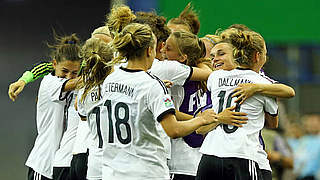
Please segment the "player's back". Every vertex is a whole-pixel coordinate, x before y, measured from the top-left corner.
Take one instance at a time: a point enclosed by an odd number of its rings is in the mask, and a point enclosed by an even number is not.
[[[160,123],[156,120],[161,120],[163,115],[169,111],[174,112],[173,104],[167,90],[162,82],[156,77],[144,71],[138,71],[121,68],[108,76],[104,81],[102,90],[103,102],[102,114],[106,114],[104,119],[101,119],[102,135],[104,143],[103,150],[104,161],[103,174],[103,178],[126,179],[164,179],[168,178],[167,156],[165,149],[164,140],[160,135],[157,127]]]
[[[233,91],[237,86],[238,84],[247,83],[251,83],[270,84],[270,82],[258,74],[251,70],[239,69],[228,71],[221,70],[213,72],[208,79],[208,88],[211,92],[212,103],[214,111],[218,113],[222,112],[224,109],[235,105],[236,107],[235,112],[244,112],[248,114],[248,123],[240,128],[228,125],[220,125],[214,130],[209,133],[206,137],[200,152],[221,157],[237,157],[257,161],[256,155],[257,149],[261,146],[259,142],[259,133],[264,125],[264,114],[265,112],[273,114],[277,114],[277,108],[276,101],[272,98],[261,95],[255,95],[248,99],[241,105],[234,103],[235,98],[232,98]]]

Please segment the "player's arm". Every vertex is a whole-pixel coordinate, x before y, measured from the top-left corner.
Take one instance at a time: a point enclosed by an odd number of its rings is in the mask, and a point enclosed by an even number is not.
[[[196,117],[190,120],[184,121],[177,121],[176,117],[174,114],[170,113],[165,114],[161,119],[160,122],[164,130],[169,137],[173,138],[177,138],[186,136],[190,134],[200,127],[204,125],[208,125],[217,121],[214,111],[210,109],[205,111],[198,117]]]
[[[179,121],[184,121],[189,120],[193,118],[193,116],[179,111],[177,110],[175,110],[176,114],[176,119]]]
[[[292,169],[294,165],[293,158],[291,157],[287,157],[281,154],[280,152],[276,151],[267,151],[269,161],[272,163],[276,163],[281,165],[281,166],[285,168],[289,168]]]
[[[264,99],[264,103],[265,121],[265,127],[270,128],[277,128],[278,126],[278,105],[276,99],[274,98],[269,97],[265,96]]]
[[[217,127],[220,124],[227,124],[239,127],[240,127],[244,126],[241,124],[246,124],[248,119],[246,116],[248,114],[241,112],[233,112],[234,109],[235,111],[236,106],[235,106],[224,109],[222,112],[221,112],[216,115],[217,118],[217,122],[209,125],[203,126],[197,129],[195,133],[204,135],[206,134]]]
[[[23,74],[19,79],[19,80],[15,82],[10,84],[9,87],[8,93],[9,97],[12,101],[15,101],[17,97],[21,92],[24,89],[25,85],[38,79],[45,76],[46,75],[53,71],[53,67],[51,62],[47,62],[43,61],[39,63],[38,63],[35,65],[29,70],[28,70],[25,72]]]
[[[81,109],[81,105],[79,109],[78,107],[80,105],[80,104],[80,102],[79,102],[78,101],[78,95],[75,100],[74,106],[76,110],[77,111],[79,116],[82,121],[87,121],[87,117],[83,115],[80,113]]]
[[[82,76],[78,76],[77,78],[68,80],[62,90],[63,92],[75,90],[77,86],[78,85],[83,82],[82,80]]]
[[[247,99],[254,95],[254,94],[259,93],[263,95],[275,97],[284,98],[290,98],[295,96],[295,92],[294,89],[286,85],[282,84],[253,84],[247,83],[245,84],[239,84],[237,88],[234,89],[234,93],[232,97],[237,97],[236,101],[234,102],[238,102],[241,104]]]
[[[212,72],[212,69],[205,64],[205,63],[201,63],[197,65],[199,67],[192,67],[192,74],[190,78],[190,80],[195,81],[207,81],[209,76]]]
[[[267,128],[274,129],[274,128],[278,128],[279,118],[278,120],[278,115],[275,116],[268,113],[265,113],[265,125],[263,125]]]

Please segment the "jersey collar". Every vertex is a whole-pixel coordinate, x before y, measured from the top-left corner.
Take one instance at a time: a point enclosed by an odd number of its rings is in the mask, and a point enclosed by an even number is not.
[[[238,67],[235,69],[242,70],[253,70],[249,68],[244,68]]]
[[[128,72],[139,72],[144,70],[136,69],[129,69],[122,67],[119,68],[122,70]]]

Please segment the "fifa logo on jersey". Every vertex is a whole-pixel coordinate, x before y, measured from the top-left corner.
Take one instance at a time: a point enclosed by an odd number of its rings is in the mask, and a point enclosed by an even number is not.
[[[164,102],[166,107],[173,107],[174,106],[172,100],[169,98],[167,97],[163,99]]]

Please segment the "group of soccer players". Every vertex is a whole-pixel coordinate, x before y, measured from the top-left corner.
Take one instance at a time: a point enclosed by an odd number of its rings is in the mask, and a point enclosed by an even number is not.
[[[64,37],[56,37],[56,44],[48,46],[52,49],[52,62],[40,62],[29,71],[25,72],[19,80],[9,86],[9,96],[14,101],[26,84],[42,77],[37,100],[37,128],[38,134],[33,148],[26,163],[29,168],[28,179],[33,180],[47,179],[132,180],[155,179],[159,180],[220,179],[271,179],[271,170],[260,132],[264,127],[276,128],[278,123],[276,97],[294,97],[294,89],[274,81],[263,74],[262,68],[266,60],[267,49],[262,36],[243,25],[234,25],[216,35],[207,35],[202,38],[197,37],[201,23],[189,3],[178,17],[169,20],[167,25],[165,18],[154,13],[141,12],[133,13],[128,6],[118,6],[113,8],[107,18],[106,25],[95,30],[90,38],[82,46],[76,34]]]

